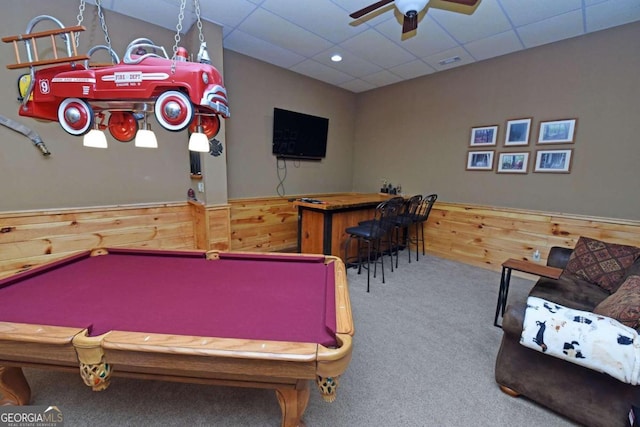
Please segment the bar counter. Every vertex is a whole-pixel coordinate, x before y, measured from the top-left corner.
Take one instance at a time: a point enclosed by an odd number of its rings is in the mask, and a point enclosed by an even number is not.
[[[396,195],[373,193],[343,193],[336,195],[325,195],[316,199],[316,203],[308,202],[303,199],[292,202],[298,209],[298,238],[297,247],[299,253],[312,253],[339,256],[344,259],[344,245],[348,236],[345,232],[346,228],[357,224],[361,221],[373,218],[376,205]],[[350,256],[355,254],[355,245],[351,250]]]

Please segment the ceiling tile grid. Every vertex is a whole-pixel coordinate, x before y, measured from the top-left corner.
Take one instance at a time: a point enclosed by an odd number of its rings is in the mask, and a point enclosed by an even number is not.
[[[640,0],[482,0],[472,15],[451,11],[446,0],[429,0],[425,9],[420,12],[417,31],[402,35],[402,17],[392,2],[374,12],[355,20],[349,17],[350,13],[372,4],[374,0],[199,0],[202,19],[223,26],[223,44],[225,48],[357,93],[479,61],[640,20]],[[102,0],[101,4],[106,9],[175,31],[182,0]],[[196,20],[194,0],[185,0],[183,32],[187,31]],[[332,62],[330,57],[337,53],[343,58],[341,62]],[[95,0],[86,1],[95,5]]]

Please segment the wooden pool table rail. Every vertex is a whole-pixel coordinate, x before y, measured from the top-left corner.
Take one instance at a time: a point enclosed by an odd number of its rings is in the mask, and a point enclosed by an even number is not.
[[[0,322],[0,404],[29,405],[31,392],[21,367],[43,368],[77,372],[78,364],[84,381],[96,391],[107,389],[111,376],[205,384],[274,389],[281,409],[283,426],[296,426],[300,424],[310,396],[310,380],[315,381],[324,399],[331,402],[335,399],[339,376],[347,369],[352,355],[354,329],[345,266],[339,257],[325,256],[325,263],[335,263],[336,340],[338,344],[337,348],[327,348],[320,344],[176,335],[120,331],[111,331],[99,336],[89,337],[87,329],[80,328]],[[103,255],[98,251],[92,255]]]
[[[282,412],[282,426],[299,426],[310,396],[309,381],[314,380],[326,401],[334,400],[339,376],[346,370],[352,355],[352,340],[349,334],[338,334],[339,348],[331,349],[317,344],[273,342],[247,340],[164,335],[114,331],[95,337],[88,337],[85,329],[75,336],[70,336],[78,329],[48,326],[46,334],[52,338],[39,343],[27,334],[34,326],[0,322],[0,340],[4,346],[0,364],[0,404],[26,405],[30,400],[30,389],[22,371],[22,366],[52,368],[70,371],[76,370],[79,362],[83,380],[96,391],[105,390],[109,385],[111,376],[216,385],[274,389]],[[100,372],[106,372],[105,378],[100,379]]]

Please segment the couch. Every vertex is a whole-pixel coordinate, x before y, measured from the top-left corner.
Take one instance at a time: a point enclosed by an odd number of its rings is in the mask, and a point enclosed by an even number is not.
[[[495,365],[495,378],[502,391],[512,396],[522,395],[574,421],[587,426],[629,426],[629,412],[632,406],[640,406],[640,387],[620,381],[608,375],[524,346],[520,343],[526,308],[526,301],[518,301],[508,305],[502,322],[503,334]],[[629,246],[612,245],[613,259],[621,246],[626,251],[616,273],[602,280],[594,280],[588,274],[593,274],[599,260],[590,253],[579,252],[579,247],[583,249],[590,244],[608,249],[611,245],[591,239],[581,237],[573,250],[554,246],[549,253],[547,265],[565,269],[559,279],[539,278],[528,296],[536,296],[573,309],[582,310],[612,317],[635,329],[640,330],[640,292],[640,249]],[[613,301],[638,304],[637,308],[611,309]],[[581,255],[589,262],[597,264],[591,265],[580,265]],[[605,269],[611,270],[611,260],[604,260]]]

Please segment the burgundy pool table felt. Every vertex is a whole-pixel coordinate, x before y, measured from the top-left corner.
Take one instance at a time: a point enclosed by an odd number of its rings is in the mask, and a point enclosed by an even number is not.
[[[81,254],[38,271],[24,273],[21,277],[0,280],[0,321],[88,328],[90,335],[95,336],[112,330],[212,337],[318,343],[327,346],[336,346],[336,338],[334,263],[323,263],[323,257],[304,259],[291,256],[223,256],[218,260],[206,260],[201,253],[181,253],[160,256],[148,251],[111,251],[108,255],[92,256]]]

